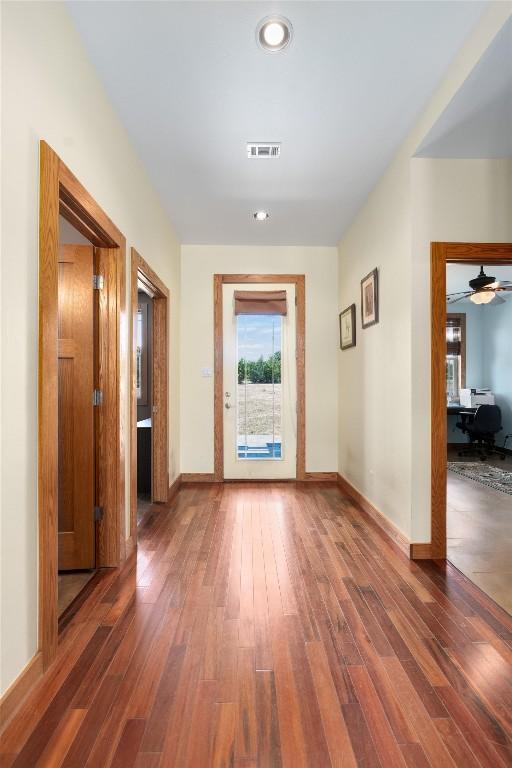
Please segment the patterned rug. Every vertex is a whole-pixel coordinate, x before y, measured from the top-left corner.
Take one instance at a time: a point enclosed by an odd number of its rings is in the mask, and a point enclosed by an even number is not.
[[[499,491],[512,495],[512,472],[501,469],[501,468],[488,465],[482,462],[448,462],[448,469],[464,477],[471,479],[484,485],[489,486]]]

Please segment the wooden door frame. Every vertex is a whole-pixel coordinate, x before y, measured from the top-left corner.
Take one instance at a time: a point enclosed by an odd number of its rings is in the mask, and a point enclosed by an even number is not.
[[[163,417],[160,421],[162,428],[160,435],[152,427],[152,500],[167,503],[169,492],[168,453],[168,383],[169,315],[169,290],[136,249],[131,248],[131,313],[132,323],[130,369],[131,392],[130,491],[130,529],[131,537],[135,542],[137,529],[137,406],[136,383],[136,354],[138,290],[140,280],[153,300],[152,389],[153,394],[158,389],[163,405]]]
[[[118,567],[126,555],[125,526],[125,448],[126,432],[124,410],[121,406],[126,392],[127,339],[120,333],[126,310],[126,251],[125,238],[78,180],[46,142],[40,141],[39,267],[38,457],[39,600],[39,650],[45,670],[56,656],[58,641],[58,572],[57,549],[58,513],[58,358],[57,354],[59,213],[93,244],[97,267],[105,282],[98,298],[98,313],[96,386],[103,391],[103,405],[95,412],[97,464],[98,469],[96,481],[99,504],[104,508],[104,518],[99,522],[97,534],[97,565],[103,567]]]
[[[306,481],[305,458],[305,443],[306,439],[305,420],[305,275],[295,274],[215,274],[213,279],[214,299],[214,474],[212,479],[216,482],[222,482],[224,478],[224,457],[223,354],[223,285],[243,283],[254,284],[295,284],[296,296],[296,356],[297,378],[297,438],[296,481]]]
[[[447,549],[446,520],[447,492],[447,428],[445,382],[446,332],[446,265],[450,263],[491,264],[497,265],[512,261],[512,243],[471,243],[431,242],[431,540],[429,544],[410,545],[412,558],[445,558]]]

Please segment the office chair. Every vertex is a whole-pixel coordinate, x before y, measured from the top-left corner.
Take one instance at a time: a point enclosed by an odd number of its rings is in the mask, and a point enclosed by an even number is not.
[[[506,453],[495,448],[495,437],[502,429],[502,420],[500,407],[496,405],[480,405],[477,409],[473,420],[469,422],[457,422],[455,426],[468,436],[469,442],[468,447],[458,452],[458,456],[478,455],[482,461],[493,455],[497,455],[504,461]]]

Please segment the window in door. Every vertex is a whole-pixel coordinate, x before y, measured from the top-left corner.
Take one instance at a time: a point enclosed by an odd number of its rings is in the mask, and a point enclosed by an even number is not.
[[[237,388],[236,403],[237,425],[237,459],[242,460],[252,460],[256,459],[281,460],[283,456],[281,418],[282,408],[282,333],[283,315],[238,315],[236,319],[237,349]]]

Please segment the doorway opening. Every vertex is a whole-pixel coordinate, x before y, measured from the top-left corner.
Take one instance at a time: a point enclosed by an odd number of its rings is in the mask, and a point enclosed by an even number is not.
[[[431,544],[423,554],[435,558],[446,558],[510,612],[512,605],[504,605],[512,583],[509,564],[511,553],[501,551],[511,539],[507,529],[510,505],[510,442],[508,420],[512,410],[510,331],[509,309],[512,305],[512,292],[503,289],[512,278],[512,244],[448,243],[432,243],[431,252],[432,341],[431,420]],[[484,273],[494,276],[501,287],[497,290],[486,287],[484,297],[475,294],[468,281],[477,277],[482,266]]]
[[[137,523],[151,503],[152,452],[151,447],[152,415],[152,365],[153,361],[152,342],[153,299],[145,290],[138,288],[137,297],[137,331],[136,354],[137,429]]]
[[[214,341],[215,355],[214,406],[215,480],[305,479],[305,279],[303,275],[214,275]]]
[[[45,142],[40,141],[39,293],[38,448],[39,590],[39,650],[45,670],[56,656],[58,642],[58,571],[78,564],[94,568],[118,567],[126,555],[125,518],[125,423],[121,404],[126,388],[123,372],[126,359],[126,344],[120,332],[121,319],[125,311],[125,238],[58,156]],[[61,249],[59,216],[76,229],[90,244]],[[80,458],[87,444],[87,481],[82,481]],[[86,309],[80,307],[81,287],[88,283]],[[81,340],[74,337],[75,331],[88,339],[86,354],[81,354]],[[74,312],[65,312],[65,303],[72,296]],[[97,298],[90,299],[94,289],[93,274],[97,275]],[[68,449],[73,455],[67,465],[61,460]],[[78,391],[83,408],[72,400]],[[91,316],[96,346],[91,340]],[[82,442],[79,435],[83,428],[86,436]],[[69,331],[69,317],[75,330]],[[59,505],[62,499],[67,499],[68,505]],[[81,372],[74,375],[75,364]]]
[[[512,263],[475,265],[460,262],[447,264],[446,376],[448,449],[447,480],[447,559],[505,609],[512,613],[512,455],[512,346],[509,339],[512,326]]]
[[[168,453],[168,337],[169,291],[163,282],[136,250],[131,250],[131,294],[132,330],[131,381],[132,385],[131,432],[131,460],[130,519],[131,537],[135,539],[137,524],[154,502],[167,502],[169,494]]]

